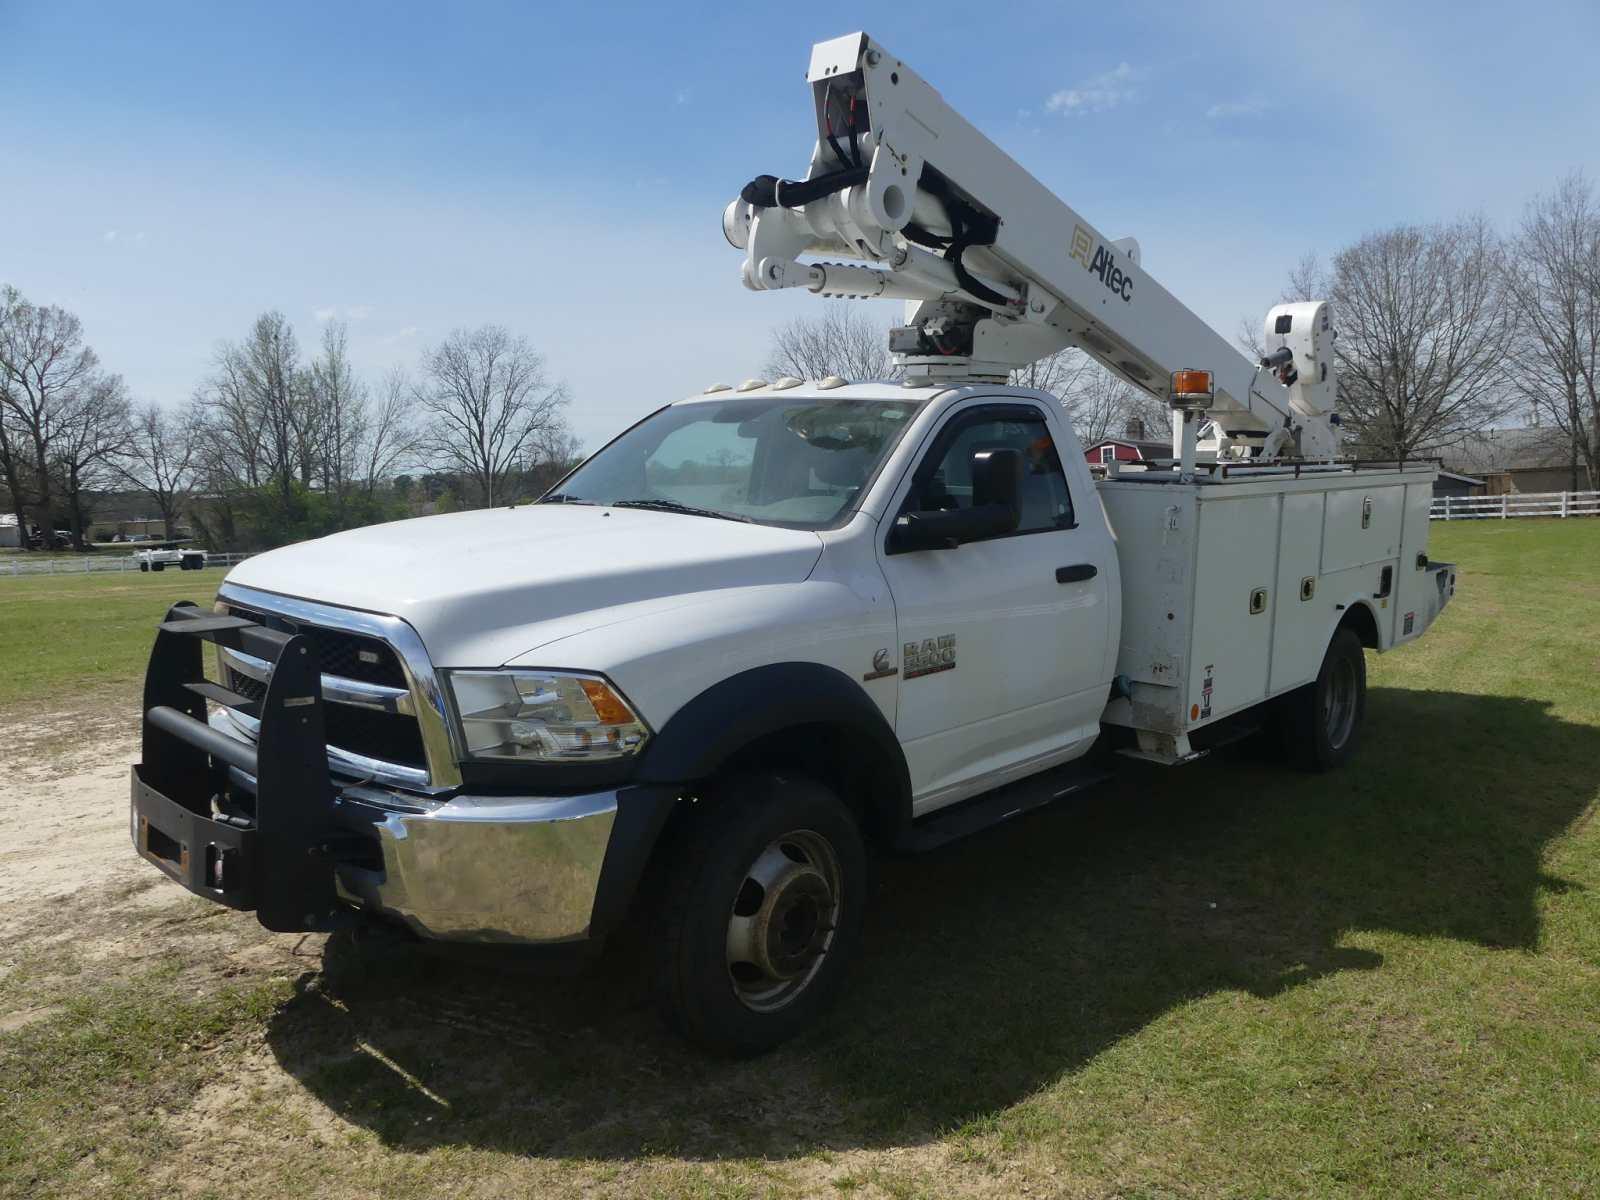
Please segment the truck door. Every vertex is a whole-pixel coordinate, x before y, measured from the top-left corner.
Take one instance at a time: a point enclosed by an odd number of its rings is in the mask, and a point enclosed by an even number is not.
[[[892,520],[881,532],[877,552],[897,609],[900,674],[897,728],[911,772],[915,810],[920,814],[1084,751],[1097,735],[1109,685],[1107,588],[1117,577],[1107,560],[1113,551],[1093,495],[1072,493],[1044,407],[1024,399],[979,400],[953,408],[896,494],[891,513],[970,507],[972,499],[972,455],[981,449],[1016,448],[1025,456],[1020,519],[1016,531],[945,549],[896,551],[891,545]]]

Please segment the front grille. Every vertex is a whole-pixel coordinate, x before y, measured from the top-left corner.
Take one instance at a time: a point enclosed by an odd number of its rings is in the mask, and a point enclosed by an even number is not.
[[[391,687],[407,687],[407,681],[398,657],[393,649],[381,640],[364,635],[310,625],[275,614],[227,601],[226,606],[229,613],[286,633],[303,633],[311,639],[323,673]]]
[[[285,633],[302,634],[311,640],[323,674],[399,688],[407,688],[407,680],[396,651],[382,640],[369,636],[310,624],[228,601],[225,611]],[[417,719],[411,714],[383,712],[330,700],[324,707],[325,733],[329,746],[364,757],[419,770],[428,770],[422,734]],[[226,668],[226,687],[258,703],[266,696],[266,684],[236,669]]]

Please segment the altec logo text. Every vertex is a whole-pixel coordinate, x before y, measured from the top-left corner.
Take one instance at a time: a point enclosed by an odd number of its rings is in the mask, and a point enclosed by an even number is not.
[[[1114,253],[1103,244],[1097,244],[1082,226],[1075,226],[1070,251],[1070,257],[1081,262],[1088,271],[1097,276],[1106,288],[1127,302],[1131,301],[1133,279],[1116,265]]]

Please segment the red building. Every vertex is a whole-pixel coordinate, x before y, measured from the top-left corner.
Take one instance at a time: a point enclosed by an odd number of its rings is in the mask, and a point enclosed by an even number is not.
[[[1170,459],[1172,455],[1170,439],[1152,439],[1146,436],[1144,422],[1137,417],[1128,420],[1122,437],[1104,437],[1085,447],[1085,460],[1092,465],[1113,462],[1139,462],[1154,459]]]
[[[1140,436],[1104,438],[1085,447],[1085,458],[1091,465],[1112,462],[1137,462],[1160,458],[1172,458],[1171,442],[1151,440]]]

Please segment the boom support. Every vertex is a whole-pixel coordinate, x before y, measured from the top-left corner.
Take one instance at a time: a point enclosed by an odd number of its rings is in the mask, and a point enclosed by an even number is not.
[[[1123,379],[1166,401],[1172,372],[1193,368],[1214,373],[1210,436],[1202,448],[1217,454],[1333,458],[1336,454],[1331,314],[1325,302],[1277,306],[1266,318],[1267,359],[1251,362],[1143,270],[1136,241],[1109,239],[951,108],[920,76],[863,33],[815,45],[807,77],[812,86],[819,133],[805,181],[759,177],[725,210],[723,225],[730,243],[746,252],[742,281],[754,291],[801,287],[826,297],[906,300],[908,325],[890,332],[890,347],[909,379],[1005,380],[1011,371],[1062,349],[1079,347]],[[1175,443],[1185,424],[1175,412]],[[853,261],[815,261],[809,256],[831,256]]]

